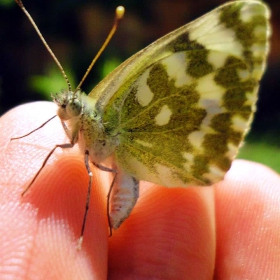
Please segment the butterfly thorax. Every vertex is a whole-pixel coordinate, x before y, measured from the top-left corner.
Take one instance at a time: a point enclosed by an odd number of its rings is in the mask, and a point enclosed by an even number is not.
[[[95,105],[96,101],[80,91],[73,92],[65,90],[53,96],[54,101],[58,106],[57,115],[60,119],[67,136],[73,145],[77,143],[82,151],[88,151],[92,162],[98,163],[109,157],[113,152],[118,144],[118,136],[112,136],[105,130],[102,119],[101,113],[97,111]]]

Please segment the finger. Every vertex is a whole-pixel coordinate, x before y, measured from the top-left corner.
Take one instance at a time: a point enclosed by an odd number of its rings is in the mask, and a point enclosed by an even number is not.
[[[34,129],[56,113],[54,104],[41,102],[21,106],[9,112],[0,119],[2,132],[0,161],[1,167],[0,186],[1,190],[0,203],[1,207],[0,218],[1,223],[0,232],[0,262],[3,275],[10,273],[13,277],[18,279],[22,278],[49,279],[88,279],[95,275],[97,279],[106,279],[107,273],[107,246],[108,232],[106,214],[106,193],[101,186],[99,177],[94,172],[92,193],[88,218],[84,235],[84,240],[80,252],[76,247],[80,235],[85,206],[86,196],[89,178],[85,168],[83,157],[77,149],[70,152],[58,150],[55,152],[30,189],[22,199],[21,194],[40,167],[45,157],[55,144],[65,143],[65,135],[58,120],[54,120],[28,137],[10,142],[11,137],[20,136]]]
[[[141,191],[139,200],[131,215],[118,230],[113,233],[113,237],[109,241],[109,279],[210,279],[213,274],[215,257],[215,237],[214,218],[213,187],[199,188],[170,188],[155,186],[148,184],[142,184],[140,187]]]
[[[217,185],[216,192],[217,246],[217,258],[216,279],[276,279],[280,272],[280,196],[280,176],[268,168],[259,164],[243,161],[235,161],[230,171],[227,175],[225,181]]]

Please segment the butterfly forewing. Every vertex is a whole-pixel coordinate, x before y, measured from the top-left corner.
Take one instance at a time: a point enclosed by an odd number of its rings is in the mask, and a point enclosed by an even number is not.
[[[265,5],[257,1],[236,1],[224,5],[193,22],[176,30],[155,42],[125,62],[94,89],[90,94],[96,101],[96,107],[102,117],[107,134],[119,135],[119,144],[116,150],[116,157],[118,166],[139,179],[161,184],[166,186],[207,185],[221,180],[231,164],[250,125],[255,108],[259,81],[264,71],[268,45],[269,28],[268,23],[269,13]]]

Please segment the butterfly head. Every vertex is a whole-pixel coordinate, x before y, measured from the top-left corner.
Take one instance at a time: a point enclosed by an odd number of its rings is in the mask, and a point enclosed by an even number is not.
[[[57,114],[60,119],[64,121],[68,120],[72,118],[77,117],[82,113],[83,105],[83,103],[81,97],[81,91],[79,90],[75,92],[65,90],[61,92],[54,95],[53,98],[54,101],[58,106]]]

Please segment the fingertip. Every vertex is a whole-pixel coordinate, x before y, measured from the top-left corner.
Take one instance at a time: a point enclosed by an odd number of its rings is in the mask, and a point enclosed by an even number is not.
[[[29,197],[25,197],[31,205],[38,210],[37,221],[38,219],[37,242],[35,246],[40,254],[48,251],[47,258],[55,255],[57,263],[61,263],[60,270],[68,269],[69,275],[77,275],[73,278],[79,279],[78,275],[94,274],[98,273],[99,278],[103,278],[107,271],[107,259],[108,227],[106,217],[105,197],[98,174],[94,174],[91,197],[86,225],[80,250],[77,250],[77,245],[80,238],[83,219],[85,212],[87,190],[89,179],[88,175],[85,169],[82,157],[70,152],[69,154],[61,157],[40,176],[30,192]],[[40,265],[36,261],[35,266]]]
[[[21,240],[24,233],[31,232],[29,242],[23,245],[30,248],[30,252],[21,257],[28,261],[29,273],[34,278],[40,272],[40,277],[46,272],[51,270],[58,275],[69,275],[69,279],[76,275],[78,279],[95,274],[99,279],[107,277],[107,253],[108,231],[105,207],[106,195],[100,179],[100,174],[94,174],[90,208],[81,251],[77,251],[76,246],[80,235],[84,212],[89,178],[84,164],[83,157],[76,148],[69,152],[63,152],[58,150],[53,154],[45,167],[24,197],[20,195],[34,176],[41,166],[46,156],[55,145],[65,143],[66,137],[58,118],[51,121],[41,129],[24,138],[10,141],[11,137],[20,136],[39,126],[45,121],[55,114],[56,108],[55,104],[47,102],[37,102],[20,106],[6,113],[1,119],[2,150],[0,163],[3,176],[0,177],[1,196],[0,200],[11,205],[25,205],[33,215],[25,216],[24,212],[18,211],[18,219],[20,223],[11,223],[14,227],[13,233],[18,233],[14,238]],[[1,221],[7,217],[3,211],[0,216]],[[5,234],[0,237],[5,239],[10,237]],[[29,224],[29,231],[23,228]],[[7,212],[11,211],[8,206]]]
[[[214,209],[212,188],[169,188],[157,186],[150,184],[146,186],[140,185],[140,199],[132,213],[117,232],[113,232],[113,236],[109,243],[109,267],[110,275],[119,275],[119,278],[124,277],[132,277],[143,274],[160,278],[169,275],[176,275],[177,278],[187,275],[195,279],[201,279],[211,275],[214,266],[215,250]]]
[[[280,225],[280,212],[278,211],[280,200],[280,178],[278,174],[266,166],[256,163],[241,160],[237,160],[233,164],[224,181],[218,184],[215,189],[216,203],[217,241],[216,278],[225,279],[229,277],[236,277],[244,279],[251,279],[258,275],[259,279],[273,279],[275,275],[279,274],[279,269],[280,239],[279,235]]]

